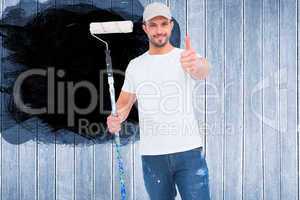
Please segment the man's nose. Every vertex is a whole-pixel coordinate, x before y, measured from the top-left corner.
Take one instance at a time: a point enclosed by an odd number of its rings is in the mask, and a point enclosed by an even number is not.
[[[159,34],[163,33],[163,31],[162,27],[158,26],[157,29],[157,34]]]

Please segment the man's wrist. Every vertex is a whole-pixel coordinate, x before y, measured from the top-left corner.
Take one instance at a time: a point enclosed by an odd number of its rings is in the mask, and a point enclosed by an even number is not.
[[[118,116],[120,119],[121,123],[123,123],[126,119],[127,118],[123,115],[125,114],[119,113],[118,112]]]
[[[196,63],[196,70],[195,70],[190,74],[193,79],[196,80],[203,80],[205,77],[203,75],[205,72],[205,68],[208,68],[208,64],[206,59],[203,57],[198,57]]]

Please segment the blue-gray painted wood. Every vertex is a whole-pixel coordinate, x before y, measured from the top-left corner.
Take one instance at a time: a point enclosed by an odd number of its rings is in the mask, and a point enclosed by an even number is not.
[[[206,122],[206,154],[210,175],[211,199],[299,199],[299,139],[297,134],[298,120],[298,67],[298,26],[297,11],[299,7],[297,0],[193,0],[185,1],[157,0],[169,4],[181,28],[181,47],[184,47],[185,32],[191,33],[193,47],[201,54],[208,58],[212,66],[210,77],[202,84],[196,96],[197,116],[201,130]],[[47,125],[34,118],[17,125],[13,120],[6,109],[9,96],[1,93],[1,144],[0,161],[1,172],[0,177],[1,199],[51,199],[96,199],[119,199],[119,180],[114,147],[110,142],[104,144],[100,141],[88,140],[63,129],[54,135]],[[144,186],[139,146],[139,142],[132,140],[120,149],[124,159],[128,199],[143,200],[149,199]],[[85,3],[92,4],[102,8],[112,8],[133,13],[142,12],[135,9],[136,2],[132,0],[57,0],[50,2],[50,5]],[[28,16],[43,8],[44,4],[26,0],[20,4]],[[4,72],[10,72],[18,66],[6,63],[9,60],[0,59],[1,84],[5,84],[8,80]],[[6,7],[17,3],[13,0],[3,0],[1,14]],[[1,58],[6,57],[10,52],[1,47]],[[140,4],[145,5],[154,0],[143,0]],[[12,21],[12,25],[23,22]],[[181,199],[179,195],[175,199]]]
[[[94,145],[92,139],[91,141],[87,140],[81,136],[76,135],[75,138],[75,192],[75,199],[78,200],[92,200],[94,189],[93,176],[94,178],[94,164],[93,166],[94,160],[94,154],[93,156],[94,148],[93,150]]]
[[[243,161],[244,152],[243,145],[244,141],[243,140],[244,121],[243,108],[244,104],[243,93],[244,95],[243,86],[244,77],[243,70],[243,0],[226,0],[223,5],[225,21],[224,20],[225,54],[225,62],[224,60],[225,67],[224,76],[225,80],[224,84],[225,92],[224,104],[225,108],[225,119],[224,162],[224,199],[233,200],[233,199],[238,200],[242,199],[242,183],[244,174]]]
[[[95,173],[94,182],[94,192],[95,190],[94,199],[96,200],[109,199],[113,199],[113,178],[112,167],[113,169],[112,162],[112,147],[113,149],[112,144],[111,142],[103,144],[102,144],[98,141],[97,140],[95,144],[94,155],[94,175]]]
[[[57,133],[56,140],[57,144],[56,149],[56,199],[61,200],[71,200],[75,199],[75,184],[76,186],[75,179],[75,145],[74,143],[75,139],[75,135],[71,132],[64,130],[62,130]]]
[[[19,132],[19,137],[24,139],[26,142],[19,144],[19,152],[20,162],[19,166],[20,170],[19,174],[20,186],[20,199],[25,200],[29,199],[36,200],[37,198],[37,159],[37,144],[36,139],[31,139],[37,137],[37,122],[36,118],[32,118],[27,120],[20,125],[21,130],[23,130]]]
[[[1,133],[3,137],[4,137],[8,140],[2,139],[2,188],[1,195],[2,199],[19,199],[20,190],[19,185],[19,146],[11,143],[7,141],[14,141],[17,143],[19,140],[19,125],[17,125],[9,129],[5,130]]]
[[[298,197],[299,199],[300,183],[300,165],[300,161],[299,156],[300,158],[300,153],[299,147],[300,149],[299,142],[299,133],[300,127],[299,123],[300,115],[299,103],[297,105],[297,130],[296,128],[297,134],[297,156],[298,174],[297,180],[298,188]],[[297,1],[297,37],[298,41],[297,39],[297,80],[299,79],[300,71],[299,73],[300,59],[299,53],[300,47],[299,49],[300,39],[299,28],[300,24],[299,15],[300,8],[299,1]],[[298,97],[297,100],[298,103],[300,99],[300,97],[298,94],[299,88],[300,90],[299,81],[297,81],[297,94]]]
[[[245,137],[244,142],[244,170],[243,195],[244,199],[263,199],[263,188],[262,143],[262,121],[254,115],[254,111],[261,113],[262,111],[262,90],[253,90],[257,84],[262,81],[262,7],[262,0],[256,1],[245,1],[244,8],[244,82],[244,133]],[[256,9],[256,13],[252,11]]]
[[[263,90],[263,112],[254,112],[263,122],[263,163],[264,185],[264,198],[278,200],[280,199],[280,159],[279,122],[279,96],[278,89],[279,81],[278,77],[279,69],[279,18],[279,0],[268,0],[263,2],[263,47],[262,51],[263,57],[263,79],[255,88]]]
[[[55,200],[56,196],[56,150],[55,152],[56,144],[56,138],[54,134],[50,132],[50,130],[46,123],[42,123],[39,119],[38,124],[38,139],[37,137],[38,143],[38,170],[37,174],[38,182],[38,198],[36,199],[43,200]]]
[[[298,179],[298,167],[297,158],[299,159],[297,143],[298,142],[297,131],[297,58],[297,17],[297,0],[287,0],[285,1],[280,1],[280,48],[279,46],[280,52],[280,80],[279,87],[280,105],[279,103],[280,111],[280,118],[279,122],[280,126],[280,130],[281,166],[281,199],[297,199],[299,195],[297,194],[298,188],[297,184],[299,184]]]
[[[97,7],[99,8],[106,9],[111,9],[111,0],[92,0],[92,4]]]
[[[206,4],[207,27],[206,32],[207,54],[206,56],[210,63],[211,67],[210,74],[207,80],[207,91],[206,95],[207,107],[206,106],[207,114],[206,122],[207,124],[207,151],[206,158],[209,168],[210,195],[212,199],[223,199],[224,187],[224,137],[225,133],[224,126],[224,120],[225,116],[224,109],[225,90],[224,85],[224,77],[225,73],[224,68],[224,26],[224,2],[219,0],[208,0]]]

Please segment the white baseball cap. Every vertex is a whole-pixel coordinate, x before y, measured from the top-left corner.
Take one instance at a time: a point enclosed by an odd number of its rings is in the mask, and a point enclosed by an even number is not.
[[[172,19],[170,8],[164,4],[159,2],[153,2],[155,3],[148,4],[145,8],[143,15],[143,20],[144,22],[149,20],[157,16],[162,16],[168,19]]]

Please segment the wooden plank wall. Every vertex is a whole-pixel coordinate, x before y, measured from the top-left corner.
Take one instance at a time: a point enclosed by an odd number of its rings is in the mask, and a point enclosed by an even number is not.
[[[298,92],[298,43],[298,16],[299,4],[297,0],[159,0],[171,6],[174,17],[178,22],[181,30],[181,47],[184,47],[185,34],[190,33],[192,40],[192,46],[202,55],[207,57],[213,67],[207,81],[199,81],[195,89],[195,107],[200,129],[204,131],[205,153],[209,169],[211,198],[215,200],[228,199],[226,200],[299,199],[299,142],[298,129],[299,125]],[[37,119],[33,118],[19,125],[15,124],[8,114],[6,106],[8,96],[1,93],[1,117],[0,182],[1,200],[56,200],[73,200],[120,199],[118,174],[114,148],[111,142],[104,144],[99,141],[90,141],[63,129],[58,135],[49,134],[49,128]],[[141,200],[149,199],[144,186],[138,142],[132,141],[121,149],[125,167],[126,185],[128,199]],[[49,6],[68,4],[86,3],[109,9],[115,8],[132,13],[136,13],[134,0],[54,0]],[[27,15],[34,14],[41,9],[42,3],[34,1],[25,0],[18,5],[25,10]],[[1,73],[0,80],[2,85],[6,84],[5,74],[17,67],[0,58]],[[9,0],[1,0],[1,14],[8,6],[15,5],[19,1]],[[3,48],[1,39],[1,58],[9,54],[8,50]],[[148,0],[140,0],[142,6],[154,1]],[[11,21],[13,25],[19,21]],[[178,195],[177,200],[181,199]]]

